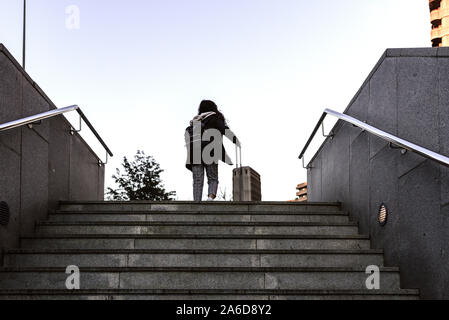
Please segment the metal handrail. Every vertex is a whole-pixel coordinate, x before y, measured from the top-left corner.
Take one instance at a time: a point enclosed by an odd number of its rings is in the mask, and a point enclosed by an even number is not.
[[[82,111],[79,106],[75,105],[62,108],[56,109],[24,118],[16,120],[6,123],[0,125],[0,132],[1,132],[27,125],[32,125],[37,122],[70,112],[77,111],[80,117],[86,124],[107,152],[106,156],[109,155],[113,158],[113,154],[109,148],[90,122]],[[104,164],[107,163],[107,158],[106,161]]]
[[[428,159],[435,161],[444,166],[449,167],[449,158],[443,155],[437,153],[425,148],[395,136],[365,123],[350,116],[334,111],[330,109],[325,109],[325,110],[313,132],[302,151],[298,159],[302,159],[304,162],[304,155],[310,145],[312,141],[327,115],[331,115],[339,119],[349,123],[364,130],[385,140],[391,144],[412,152],[416,153]]]

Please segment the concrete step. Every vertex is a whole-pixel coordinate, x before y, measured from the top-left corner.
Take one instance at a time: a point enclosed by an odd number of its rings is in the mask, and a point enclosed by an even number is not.
[[[379,250],[84,250],[28,250],[20,249],[7,251],[4,260],[5,267],[66,267],[70,265],[75,265],[79,267],[358,267],[362,268],[371,265],[383,266],[383,252]]]
[[[26,236],[21,238],[21,247],[33,249],[95,249],[99,250],[106,249],[189,249],[193,250],[210,249],[258,249],[281,250],[334,249],[340,250],[361,249],[370,249],[370,244],[369,237],[361,235],[341,236],[328,236],[272,235],[268,236],[260,235],[188,235],[181,234],[175,235],[95,235],[72,235],[39,234]]]
[[[60,211],[124,211],[128,212],[133,211],[170,211],[175,212],[179,211],[183,212],[187,211],[202,212],[229,212],[233,211],[242,212],[326,212],[338,211],[342,208],[340,203],[301,203],[279,202],[205,202],[198,203],[196,202],[184,202],[180,201],[174,202],[157,202],[139,201],[123,202],[101,201],[92,201],[88,202],[60,202]]]
[[[202,234],[269,234],[296,235],[353,235],[358,234],[358,227],[357,223],[348,222],[346,223],[314,223],[248,222],[91,222],[74,222],[70,223],[58,222],[50,222],[42,222],[37,224],[37,232],[41,233],[62,234],[193,234],[197,235]]]
[[[114,290],[80,290],[68,292],[65,290],[12,290],[10,291],[0,290],[0,300],[182,300],[186,301],[191,300],[259,300],[419,300],[419,292],[416,290],[396,290],[392,291],[380,290],[373,290],[369,291],[365,290],[125,290],[118,289]]]
[[[228,212],[218,212],[214,213],[200,212],[128,212],[105,212],[83,211],[77,212],[63,211],[59,211],[49,215],[49,220],[57,222],[120,222],[153,221],[164,221],[173,222],[177,221],[190,222],[284,222],[335,223],[344,223],[349,222],[349,217],[347,213],[337,212],[312,212],[290,213],[268,213]]]
[[[364,268],[221,268],[81,268],[80,283],[82,289],[175,289],[194,290],[198,289],[257,290],[263,289],[276,290],[366,290],[367,275]],[[64,289],[67,276],[64,268],[1,268],[0,273],[0,288],[8,290],[33,289]],[[380,268],[380,288],[387,291],[400,290],[399,270],[395,268]]]

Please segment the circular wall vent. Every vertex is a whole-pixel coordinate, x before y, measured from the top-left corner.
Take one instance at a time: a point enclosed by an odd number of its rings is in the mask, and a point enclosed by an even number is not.
[[[10,216],[10,212],[8,204],[5,202],[0,202],[0,225],[5,226],[7,226],[9,223]]]
[[[389,214],[387,206],[384,204],[382,204],[379,209],[378,218],[379,223],[381,226],[385,226],[387,224],[388,218],[388,214]]]

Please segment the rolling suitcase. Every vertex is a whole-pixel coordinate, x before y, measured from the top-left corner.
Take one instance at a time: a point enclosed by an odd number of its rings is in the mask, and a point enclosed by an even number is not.
[[[259,174],[255,170],[250,167],[242,167],[241,146],[236,146],[236,167],[233,171],[233,201],[262,201],[261,188],[261,179]]]

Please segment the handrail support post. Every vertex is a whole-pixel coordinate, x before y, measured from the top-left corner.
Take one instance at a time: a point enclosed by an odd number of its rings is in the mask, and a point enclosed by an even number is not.
[[[323,137],[333,139],[334,137],[334,133],[332,131],[328,134],[325,133],[324,120],[321,124],[322,129],[322,133]]]
[[[108,164],[109,156],[108,152],[106,152],[106,160],[104,163],[102,160],[98,160],[98,166],[101,167],[106,166],[104,165]]]
[[[307,169],[311,169],[314,167],[310,165],[310,164],[306,166],[305,163],[305,159],[306,158],[302,157],[302,165],[304,169],[309,170]]]
[[[408,150],[405,148],[398,146],[391,142],[390,141],[389,146],[392,149],[397,149],[401,150],[401,154],[403,155],[407,154]]]
[[[33,126],[37,125],[41,125],[43,123],[41,122],[43,121],[40,120],[27,124],[27,126],[29,129],[33,129]]]
[[[70,133],[71,135],[75,135],[73,134],[78,133],[82,131],[82,119],[81,115],[77,114],[79,115],[79,129],[77,130],[72,126],[71,125]]]

